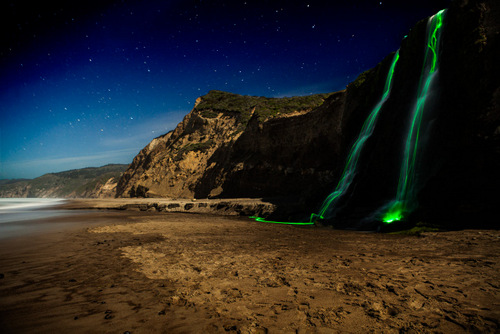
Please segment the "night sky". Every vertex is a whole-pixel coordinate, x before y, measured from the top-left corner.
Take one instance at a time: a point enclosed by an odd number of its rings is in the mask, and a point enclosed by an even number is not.
[[[2,25],[0,59],[0,178],[33,178],[45,173],[112,163],[130,163],[139,150],[152,139],[173,129],[192,108],[196,98],[214,89],[246,95],[278,97],[340,91],[359,74],[380,62],[387,54],[398,49],[401,40],[415,23],[448,6],[450,1],[441,0],[393,1],[261,1],[253,0],[121,1],[87,1],[58,3],[47,1],[2,1],[0,8]]]

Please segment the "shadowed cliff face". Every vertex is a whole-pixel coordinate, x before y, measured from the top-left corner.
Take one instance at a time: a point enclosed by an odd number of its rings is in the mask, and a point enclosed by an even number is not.
[[[456,221],[457,227],[468,226],[489,226],[498,227],[497,211],[500,200],[498,193],[500,186],[500,61],[500,1],[458,1],[453,3],[447,14],[447,20],[442,38],[442,50],[440,69],[440,97],[437,101],[438,114],[429,140],[431,144],[427,153],[425,171],[432,174],[419,196],[420,209],[415,214],[415,219],[434,221]]]
[[[417,209],[406,219],[412,222],[422,221],[452,228],[491,226],[497,226],[493,218],[500,202],[499,189],[500,152],[499,63],[500,4],[496,1],[456,1],[445,14],[437,76],[430,91],[423,117],[416,168]],[[371,216],[395,196],[402,158],[403,147],[409,120],[408,114],[416,102],[417,88],[422,70],[426,41],[426,20],[421,20],[402,42],[399,59],[394,76],[394,85],[389,99],[384,106],[374,132],[360,160],[357,178],[347,197],[345,206],[341,207],[333,224],[338,226],[361,227],[360,219]]]
[[[345,92],[340,92],[331,96],[319,107],[307,113],[293,116],[276,118],[261,122],[255,117],[250,120],[246,129],[237,139],[218,149],[209,160],[210,167],[196,185],[195,192],[196,197],[204,197],[218,195],[225,197],[295,197],[302,192],[310,192],[322,184],[333,182],[335,169],[339,158],[342,114]]]
[[[118,196],[181,197],[269,197],[292,203],[276,213],[282,219],[302,219],[318,208],[324,198],[335,188],[344,167],[346,157],[366,118],[381,96],[393,55],[388,55],[377,67],[362,74],[343,91],[306,100],[256,98],[220,92],[211,92],[198,100],[195,108],[173,132],[156,139],[140,152],[118,184]],[[464,223],[471,225],[471,219],[485,223],[499,201],[500,137],[499,84],[499,3],[492,1],[456,1],[447,12],[443,30],[438,74],[424,114],[416,177],[418,207],[408,219],[412,221],[426,221],[459,227]],[[394,75],[391,95],[382,108],[373,133],[363,149],[352,185],[339,203],[333,224],[340,227],[362,227],[360,222],[395,197],[410,112],[414,106],[423,65],[427,36],[426,19],[417,23],[402,42]]]

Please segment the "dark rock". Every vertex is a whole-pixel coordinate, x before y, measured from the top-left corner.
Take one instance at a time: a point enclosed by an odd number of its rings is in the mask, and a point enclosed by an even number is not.
[[[224,324],[223,326],[224,330],[228,332],[231,331],[235,331],[237,330],[237,326],[228,324]]]
[[[230,207],[230,203],[228,202],[221,202],[217,204],[216,209],[219,210],[224,210],[222,209],[226,210]]]
[[[111,310],[107,310],[105,311],[105,315],[104,319],[108,320],[114,318],[113,314],[112,316],[112,312]]]
[[[147,194],[149,188],[146,187],[142,185],[136,185],[138,186],[133,186],[129,191],[130,198],[131,197],[137,197],[144,198],[148,197]]]

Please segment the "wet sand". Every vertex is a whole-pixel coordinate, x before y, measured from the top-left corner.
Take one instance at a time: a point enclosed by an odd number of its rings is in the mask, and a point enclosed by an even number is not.
[[[264,224],[242,218],[192,214],[120,211],[97,211],[71,217],[72,226],[65,226],[63,216],[51,219],[52,223],[61,223],[62,230],[53,229],[28,236],[1,240],[0,248],[0,332],[5,333],[350,333],[382,332],[387,333],[445,333],[478,332],[494,333],[500,331],[500,231],[476,230],[424,234],[420,237],[340,231],[330,229]]]

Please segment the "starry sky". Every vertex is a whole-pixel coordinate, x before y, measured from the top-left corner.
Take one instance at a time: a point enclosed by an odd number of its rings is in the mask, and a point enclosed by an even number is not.
[[[196,98],[214,89],[246,95],[278,97],[331,92],[341,90],[360,73],[374,66],[391,52],[397,50],[402,39],[416,22],[450,5],[450,0],[373,1],[217,0],[126,0],[118,1],[74,1],[2,1],[0,7],[2,27],[0,53],[0,178],[33,178],[46,173],[111,163],[130,163],[135,155],[152,139],[173,129],[192,108]]]

